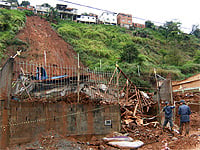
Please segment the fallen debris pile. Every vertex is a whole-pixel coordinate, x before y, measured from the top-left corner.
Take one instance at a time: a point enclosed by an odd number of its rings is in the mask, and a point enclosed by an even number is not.
[[[200,98],[200,92],[187,92],[185,93],[173,93],[173,99],[176,101],[181,101],[179,100],[183,99],[188,102],[199,102]]]
[[[52,130],[45,133],[41,133],[33,142],[27,144],[21,145],[15,145],[9,148],[12,149],[29,150],[40,150],[47,149],[58,150],[63,149],[63,150],[67,148],[69,150],[77,150],[84,149],[87,147],[83,145],[77,143],[77,140],[76,140],[72,138],[67,138],[57,133],[53,130]]]

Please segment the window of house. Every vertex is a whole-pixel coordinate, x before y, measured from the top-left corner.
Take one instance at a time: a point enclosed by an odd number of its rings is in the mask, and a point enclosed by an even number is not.
[[[129,21],[128,19],[128,23],[131,23],[130,19]]]
[[[122,18],[122,22],[125,22],[124,18],[123,20]]]

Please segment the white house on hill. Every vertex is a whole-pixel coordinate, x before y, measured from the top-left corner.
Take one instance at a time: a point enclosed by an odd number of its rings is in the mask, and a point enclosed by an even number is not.
[[[99,22],[103,24],[106,24],[117,25],[117,13],[111,12],[103,12],[99,17]]]
[[[11,7],[11,3],[2,1],[0,1],[0,8],[10,9]]]
[[[36,5],[36,12],[42,14],[48,14],[50,10],[50,7],[46,7],[41,5]]]
[[[86,23],[92,24],[96,24],[97,22],[97,17],[96,16],[84,15],[78,15],[77,18],[77,22]]]

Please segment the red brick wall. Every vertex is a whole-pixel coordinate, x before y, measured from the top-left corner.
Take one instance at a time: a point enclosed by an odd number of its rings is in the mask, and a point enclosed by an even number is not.
[[[117,17],[117,23],[120,25],[126,24],[127,25],[132,26],[132,15],[130,14],[125,14],[119,13]]]

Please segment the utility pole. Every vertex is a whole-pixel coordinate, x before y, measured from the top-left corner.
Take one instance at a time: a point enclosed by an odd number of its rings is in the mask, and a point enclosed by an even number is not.
[[[169,79],[170,83],[169,81],[170,86],[169,84],[170,88],[170,97],[171,101],[170,99],[171,103],[171,104],[175,104],[173,98],[173,88],[172,87],[171,74]],[[173,119],[175,123],[175,119],[176,117],[175,118],[176,113],[175,115],[176,111],[176,106],[175,109],[173,111]]]

